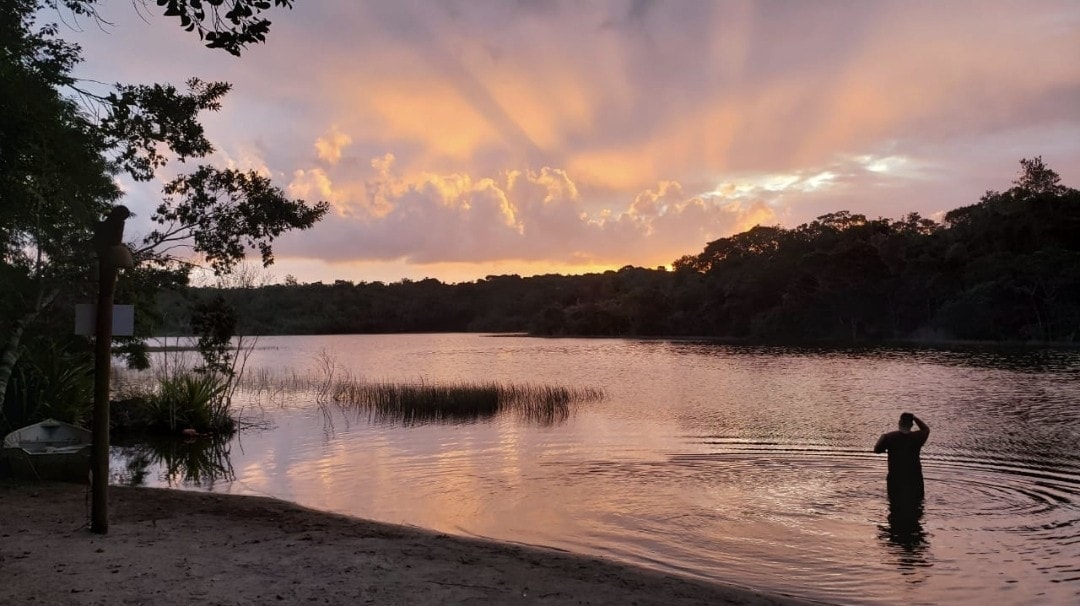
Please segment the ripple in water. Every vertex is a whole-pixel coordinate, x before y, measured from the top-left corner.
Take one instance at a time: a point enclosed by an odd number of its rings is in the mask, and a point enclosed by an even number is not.
[[[818,444],[788,444],[709,436],[704,442],[711,452],[671,455],[671,464],[711,476],[725,498],[720,506],[740,511],[739,519],[774,520],[774,526],[760,529],[762,541],[772,546],[813,545],[813,558],[821,565],[814,571],[801,571],[794,565],[799,558],[774,557],[760,572],[762,578],[791,578],[793,591],[808,584],[824,589],[820,598],[876,602],[894,594],[875,595],[876,587],[895,581],[896,572],[918,578],[918,583],[941,582],[941,577],[919,577],[918,568],[951,567],[975,561],[983,574],[997,579],[1003,587],[1022,588],[1032,572],[1062,586],[1070,602],[1080,594],[1080,473],[1069,462],[1006,462],[990,456],[923,456],[927,495],[924,510],[909,518],[889,510],[884,498],[885,457],[854,449],[838,449]],[[852,535],[869,522],[877,524],[876,537],[891,559],[861,571],[859,583],[848,578],[831,580],[822,571],[851,560],[853,550],[865,550],[868,559],[873,552]],[[980,592],[954,578],[951,586],[937,588],[951,603],[978,603]],[[1042,592],[1031,600],[1054,602]],[[725,564],[737,565],[739,556]],[[1025,603],[1026,598],[1006,602]]]

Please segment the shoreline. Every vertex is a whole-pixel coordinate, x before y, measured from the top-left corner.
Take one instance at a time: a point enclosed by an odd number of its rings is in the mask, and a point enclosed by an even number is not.
[[[698,335],[635,335],[631,334],[613,335],[569,334],[548,335],[522,332],[460,331],[442,332],[334,333],[265,334],[261,335],[235,335],[239,337],[250,339],[286,337],[417,335],[428,334],[463,334],[497,338],[511,337],[545,339],[583,339],[608,340],[623,339],[649,341],[707,342],[722,345],[734,345],[758,347],[813,347],[836,348],[898,347],[921,347],[936,348],[959,347],[996,347],[1016,349],[1054,349],[1073,350],[1080,349],[1080,341],[1004,340],[977,340],[942,337],[924,337],[914,336],[883,339],[835,340],[776,340]],[[146,351],[155,353],[197,351],[196,345],[150,345]],[[182,338],[195,339],[193,335],[146,336],[145,341]]]
[[[147,488],[109,486],[109,533],[103,536],[88,532],[89,489],[82,484],[0,482],[0,604],[188,604],[195,601],[217,604],[311,603],[316,604],[654,604],[658,605],[723,604],[790,606],[820,602],[687,578],[553,549],[448,535],[410,526],[391,525],[314,510],[274,498]]]

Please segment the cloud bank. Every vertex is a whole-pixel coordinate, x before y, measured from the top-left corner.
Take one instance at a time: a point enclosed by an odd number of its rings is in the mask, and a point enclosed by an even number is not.
[[[269,172],[295,196],[331,201],[334,213],[312,230],[281,239],[279,266],[303,279],[388,279],[430,276],[460,280],[498,272],[579,271],[630,264],[654,266],[700,251],[708,241],[763,223],[793,226],[842,208],[872,216],[928,215],[975,202],[985,189],[1007,187],[1022,157],[1041,155],[1072,186],[1080,182],[1080,6],[1072,2],[983,2],[976,4],[917,2],[568,2],[535,0],[516,2],[309,2],[276,16],[268,41],[238,60],[199,48],[198,40],[157,16],[142,22],[127,2],[108,3],[106,16],[118,24],[111,36],[88,27],[79,37],[88,58],[86,75],[105,80],[180,81],[191,74],[235,83],[224,110],[206,121],[223,159]]]

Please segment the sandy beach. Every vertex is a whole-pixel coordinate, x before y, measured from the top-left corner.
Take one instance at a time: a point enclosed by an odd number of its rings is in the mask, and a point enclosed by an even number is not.
[[[808,603],[797,599],[692,580],[554,550],[456,537],[407,526],[390,525],[316,511],[274,499],[144,488],[110,487],[109,534],[99,535],[88,532],[89,498],[87,487],[73,484],[0,482],[0,605],[202,604],[519,604],[664,605],[699,604],[783,605]]]

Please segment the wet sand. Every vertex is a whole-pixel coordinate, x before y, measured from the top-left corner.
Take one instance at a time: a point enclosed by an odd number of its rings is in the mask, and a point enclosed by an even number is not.
[[[108,535],[89,533],[89,493],[85,485],[0,482],[0,604],[103,604],[377,604],[381,605],[494,604],[686,605],[693,604],[789,605],[809,603],[798,599],[687,579],[555,550],[450,536],[408,526],[397,526],[316,511],[275,499],[145,488],[110,487]]]

